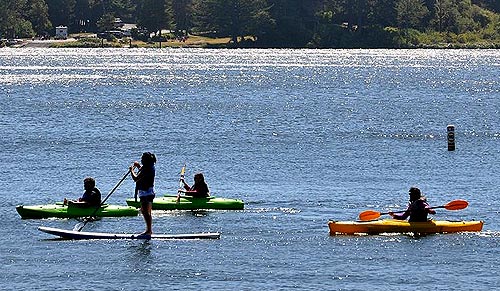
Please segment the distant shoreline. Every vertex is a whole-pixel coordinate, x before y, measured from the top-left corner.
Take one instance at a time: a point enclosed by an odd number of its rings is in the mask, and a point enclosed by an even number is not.
[[[145,42],[127,39],[113,41],[109,41],[94,37],[72,37],[62,40],[51,39],[43,40],[24,39],[19,43],[8,47],[14,48],[168,48],[250,48],[271,49],[280,47],[254,47],[250,45],[237,46],[231,43],[229,38],[218,38],[218,39],[194,36],[192,36],[185,41],[171,40],[160,42]],[[499,49],[495,43],[444,43],[432,45],[418,45],[411,47],[396,48],[392,47],[383,48],[379,47],[369,48],[362,49]],[[361,48],[321,48],[319,49],[359,49]],[[309,49],[306,47],[292,49]]]

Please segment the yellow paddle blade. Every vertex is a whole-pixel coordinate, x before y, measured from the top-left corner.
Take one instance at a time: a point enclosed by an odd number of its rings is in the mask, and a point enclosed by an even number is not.
[[[359,220],[364,221],[373,220],[378,219],[381,215],[381,213],[377,211],[371,210],[367,210],[362,212],[359,214]]]
[[[466,208],[468,206],[468,202],[464,200],[460,200],[461,199],[457,200],[451,201],[445,205],[444,206],[445,209],[450,210],[458,210]]]
[[[183,188],[184,184],[183,186],[184,183],[183,182],[186,166],[186,164],[184,164],[184,165],[181,169],[179,184],[179,189]]]

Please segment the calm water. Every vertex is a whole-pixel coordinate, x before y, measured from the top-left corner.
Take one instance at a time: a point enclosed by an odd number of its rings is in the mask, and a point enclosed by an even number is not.
[[[20,290],[38,286],[42,290],[98,289],[111,290],[197,290],[201,288],[235,290],[426,290],[430,288],[462,290],[491,290],[500,287],[498,264],[500,257],[499,189],[500,181],[500,50],[309,50],[65,49],[0,49],[0,145],[3,168],[0,184],[2,232],[0,246],[0,289]],[[143,151],[152,151],[158,156],[156,190],[160,194],[176,193],[180,169],[187,162],[187,177],[203,170],[213,195],[242,199],[247,203],[245,211],[154,212],[154,232],[161,233],[222,232],[220,241],[59,241],[37,230],[38,225],[72,229],[78,220],[21,220],[14,209],[17,204],[43,204],[81,196],[84,176],[93,175],[105,196]],[[419,238],[401,235],[359,236],[328,236],[327,220],[354,220],[360,212],[369,208],[382,211],[405,209],[408,187],[418,184],[434,207],[455,199],[467,199],[471,205],[462,211],[439,210],[436,219],[485,220],[482,233],[435,235]],[[88,224],[84,230],[110,232],[141,232],[145,226],[141,216],[129,218],[109,218]],[[128,178],[107,201],[123,205],[132,194],[134,183]],[[457,151],[446,151],[446,125],[456,125]]]

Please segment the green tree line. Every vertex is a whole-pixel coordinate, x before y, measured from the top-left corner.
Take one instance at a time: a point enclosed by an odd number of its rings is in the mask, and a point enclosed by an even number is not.
[[[111,29],[115,18],[120,18],[123,22],[134,23],[149,33],[159,33],[163,30],[174,31],[178,34],[202,34],[218,37],[230,37],[232,46],[267,47],[317,47],[321,48],[376,47],[412,47],[420,44],[445,43],[493,43],[500,47],[500,0],[494,0],[136,0],[0,0],[0,38],[22,38],[54,34],[54,27],[61,25],[67,25],[70,33],[103,31]]]

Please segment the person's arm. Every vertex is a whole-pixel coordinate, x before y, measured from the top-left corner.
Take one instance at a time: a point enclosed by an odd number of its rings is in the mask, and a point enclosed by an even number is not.
[[[393,219],[400,220],[404,220],[408,218],[410,216],[411,212],[410,207],[402,214],[395,214],[394,212],[390,212],[388,213]]]
[[[196,196],[197,192],[196,190],[191,190],[179,189],[178,193],[179,191],[179,193],[183,193],[188,196]]]
[[[190,190],[190,188],[188,184],[182,179],[180,180],[183,182],[184,186],[185,189],[178,189],[177,197],[176,202],[178,203],[180,202],[181,194],[181,193],[185,195],[186,196],[193,196],[193,198],[196,194],[196,190]]]
[[[130,170],[131,176],[134,181],[137,181],[139,176],[140,171],[142,167],[139,162],[135,161],[129,168]],[[139,170],[136,172],[133,170],[137,168]]]
[[[425,210],[426,208],[427,213],[432,214],[436,214],[436,211],[433,209],[431,209],[430,205],[426,203]]]
[[[68,207],[84,208],[90,206],[90,203],[86,202],[88,201],[83,201],[79,199],[78,201],[69,200],[67,203]]]
[[[82,203],[86,203],[92,198],[91,194],[93,193],[86,190],[82,196],[83,197],[78,198],[76,201],[72,201],[75,202]]]
[[[190,191],[191,187],[186,183],[184,178],[181,178],[180,180],[183,184],[183,186],[186,191]],[[184,190],[180,190],[178,191],[185,192]]]
[[[136,160],[129,168],[132,179],[136,182],[139,180],[139,173],[141,166]],[[137,184],[134,190],[134,201],[137,202],[138,193]],[[136,168],[139,169],[139,170],[137,173],[133,170]]]

